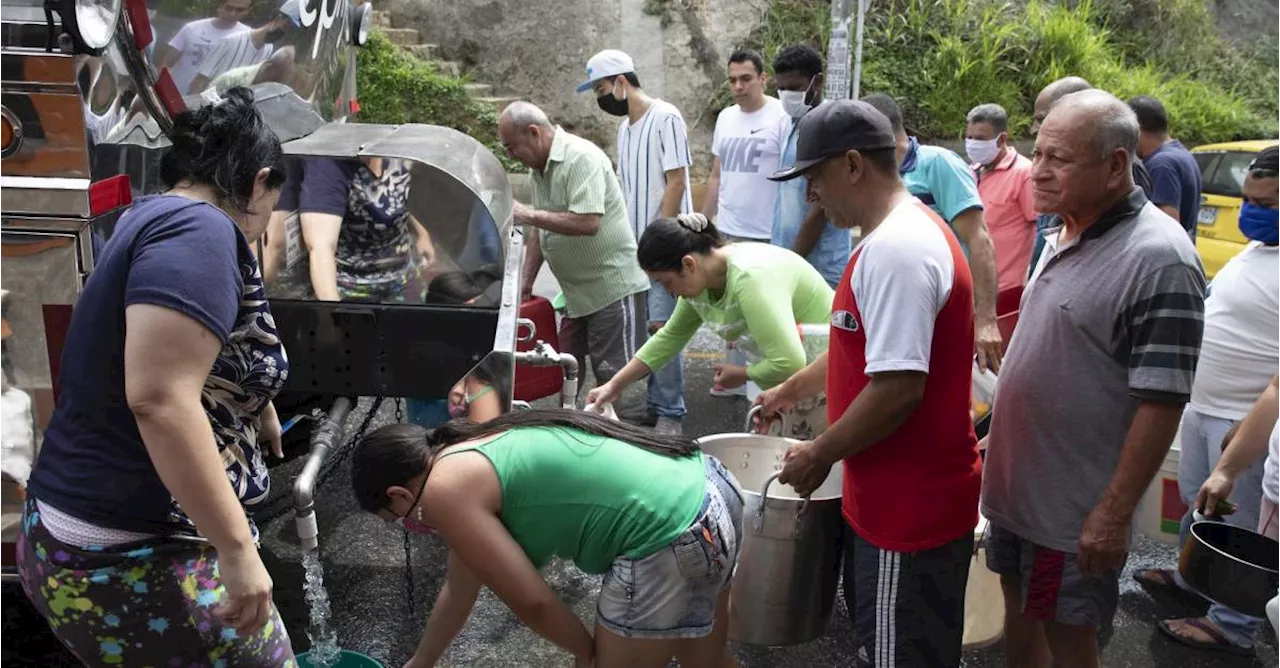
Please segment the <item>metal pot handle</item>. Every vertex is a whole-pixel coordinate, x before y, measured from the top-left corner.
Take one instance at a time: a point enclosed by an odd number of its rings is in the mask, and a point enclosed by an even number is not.
[[[758,534],[763,530],[763,521],[768,497],[767,492],[771,484],[780,476],[780,472],[775,472],[767,478],[761,489],[761,500],[759,508],[756,513],[755,524],[755,529]],[[802,499],[802,503],[796,512],[794,517],[795,525],[793,534],[799,537],[799,521],[809,506],[810,500],[810,495],[805,495]]]
[[[743,432],[748,434],[761,433],[766,433],[768,424],[772,420],[762,420],[762,423],[766,428],[764,432],[760,432],[756,431],[753,419],[762,414],[763,408],[763,404],[756,404],[750,408],[746,416]]]

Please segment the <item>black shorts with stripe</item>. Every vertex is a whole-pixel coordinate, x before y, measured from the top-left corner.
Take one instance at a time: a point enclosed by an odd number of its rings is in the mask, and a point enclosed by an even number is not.
[[[960,666],[963,638],[964,600],[974,543],[972,532],[956,540],[933,549],[916,552],[897,552],[878,548],[864,539],[846,524],[845,529],[843,588],[846,603],[851,615],[862,665],[878,668],[954,668]]]

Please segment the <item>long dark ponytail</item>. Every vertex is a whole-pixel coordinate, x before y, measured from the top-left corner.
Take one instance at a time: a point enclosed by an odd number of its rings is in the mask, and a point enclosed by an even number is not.
[[[475,423],[464,418],[452,420],[432,430],[411,424],[391,424],[372,431],[358,443],[353,454],[352,482],[357,500],[365,511],[375,512],[387,505],[386,489],[392,486],[403,485],[426,470],[431,457],[447,446],[522,427],[560,427],[592,435],[620,440],[653,453],[675,458],[688,456],[700,451],[696,444],[684,437],[659,435],[652,431],[609,419],[597,414],[570,409],[538,409],[513,411],[485,423]]]

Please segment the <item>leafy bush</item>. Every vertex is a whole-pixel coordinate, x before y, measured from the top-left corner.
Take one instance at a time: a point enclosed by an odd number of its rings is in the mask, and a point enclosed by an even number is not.
[[[978,104],[995,101],[1009,110],[1012,133],[1021,134],[1031,125],[1033,100],[1044,84],[1072,73],[1124,99],[1143,93],[1154,96],[1166,105],[1175,134],[1189,144],[1277,135],[1275,46],[1251,55],[1219,38],[1202,0],[1081,0],[1072,7],[1035,0],[1023,5],[997,0],[874,0],[866,15],[861,92],[886,92],[900,101],[908,127],[927,138],[956,137],[964,130],[966,112]],[[783,47],[803,41],[824,50],[830,27],[830,4],[824,0],[773,0],[761,24],[747,36],[743,46],[761,51],[768,62]],[[728,104],[727,90],[722,86],[710,103],[717,109]]]
[[[487,146],[501,160],[508,171],[526,171],[523,166],[507,157],[497,136],[497,114],[492,105],[475,99],[465,90],[466,79],[449,76],[440,72],[431,62],[416,57],[394,44],[383,33],[371,32],[367,43],[358,50],[357,89],[360,106],[358,121],[385,124],[421,123],[449,127],[469,135]]]

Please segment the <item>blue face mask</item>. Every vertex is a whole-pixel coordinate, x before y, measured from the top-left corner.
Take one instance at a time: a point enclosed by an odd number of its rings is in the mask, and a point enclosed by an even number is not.
[[[1261,242],[1267,245],[1280,245],[1280,210],[1263,207],[1246,202],[1240,210],[1238,226],[1241,232],[1247,239]]]

